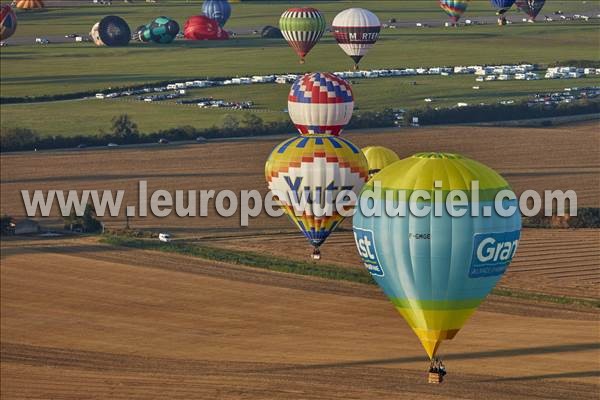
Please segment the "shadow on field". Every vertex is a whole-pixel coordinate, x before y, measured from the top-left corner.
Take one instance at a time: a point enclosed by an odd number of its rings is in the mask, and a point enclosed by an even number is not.
[[[600,371],[587,371],[571,372],[540,375],[501,378],[483,381],[486,382],[504,382],[536,380],[545,379],[573,378],[584,378],[593,377],[600,378]]]
[[[550,354],[569,353],[596,350],[600,350],[600,343],[581,343],[575,344],[523,348],[507,349],[467,353],[448,354],[443,356],[444,361],[463,360],[524,356]],[[427,361],[426,357],[422,356],[412,356],[408,357],[367,360],[337,363],[319,364],[289,367],[269,370],[270,371],[291,369],[304,370],[320,369],[354,367],[359,366],[370,366],[387,365]]]

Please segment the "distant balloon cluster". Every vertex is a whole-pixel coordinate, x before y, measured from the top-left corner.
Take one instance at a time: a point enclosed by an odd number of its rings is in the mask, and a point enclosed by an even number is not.
[[[343,11],[334,18],[332,29],[334,37],[344,52],[353,59],[357,68],[360,61],[379,39],[381,24],[377,16],[368,10],[360,8],[352,8]],[[320,11],[314,8],[292,8],[285,11],[280,18],[280,29],[285,39],[298,55],[301,63],[305,63],[305,58],[310,51],[320,40],[326,29],[326,20]]]

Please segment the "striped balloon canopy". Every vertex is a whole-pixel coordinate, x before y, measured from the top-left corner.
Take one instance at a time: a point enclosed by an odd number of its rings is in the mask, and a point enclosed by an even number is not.
[[[353,59],[355,63],[355,69],[358,69],[358,65],[360,61],[379,39],[381,24],[377,16],[368,10],[360,8],[350,8],[339,13],[334,19],[332,25],[333,34],[336,40],[345,53]]]
[[[354,106],[354,100],[351,85],[343,79],[331,73],[316,72],[303,75],[293,84],[288,97],[288,109],[290,118],[301,134],[324,134],[339,135],[344,127],[351,119]]]
[[[345,218],[344,213],[339,213],[334,201],[342,191],[352,192],[357,195],[368,178],[367,162],[359,148],[347,140],[329,135],[311,135],[291,138],[279,144],[270,155],[265,166],[265,175],[269,188],[284,211],[309,241],[314,248],[318,249]],[[350,210],[356,204],[349,202],[344,205],[344,211]]]
[[[516,7],[521,11],[525,13],[529,16],[531,22],[535,20],[535,19],[541,11],[545,4],[546,0],[517,0],[515,3]]]
[[[0,40],[6,40],[15,33],[17,26],[17,18],[15,13],[9,5],[2,5],[0,11]]]
[[[42,0],[17,0],[15,3],[15,7],[19,9],[29,9],[44,8],[44,1]]]
[[[443,11],[449,16],[451,21],[456,24],[466,10],[469,4],[469,0],[439,0],[439,4]]]
[[[325,19],[319,10],[310,7],[304,8],[292,8],[285,11],[280,17],[279,26],[282,33],[289,45],[293,48],[300,58],[300,62],[303,63],[306,56],[321,38],[325,32],[326,26]]]
[[[374,209],[385,210],[375,214],[358,209],[353,218],[354,235],[358,251],[367,269],[420,340],[430,358],[434,358],[442,341],[453,338],[501,278],[516,252],[520,238],[521,222],[517,199],[506,181],[497,173],[485,165],[459,155],[443,153],[420,153],[392,164],[374,176],[365,187],[361,195],[373,199]],[[477,190],[472,185],[476,180],[479,186]],[[428,208],[430,212],[413,211]],[[501,211],[513,208],[513,213]],[[375,190],[377,182],[381,190]]]
[[[514,5],[515,1],[516,0],[490,0],[492,7],[496,9],[498,15],[502,15],[509,11],[512,6]]]
[[[202,8],[202,13],[206,16],[217,21],[222,28],[231,16],[231,6],[227,0],[204,0]]]

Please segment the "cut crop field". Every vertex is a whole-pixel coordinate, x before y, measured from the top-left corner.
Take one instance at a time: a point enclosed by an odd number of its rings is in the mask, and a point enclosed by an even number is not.
[[[20,190],[76,189],[125,190],[123,205],[137,205],[138,181],[147,180],[149,194],[158,189],[174,190],[231,190],[236,191],[257,189],[265,192],[264,163],[273,148],[288,136],[283,137],[227,141],[212,141],[206,144],[166,145],[79,149],[2,154],[0,158],[1,174],[0,212],[18,217],[26,215]],[[531,189],[541,192],[545,190],[576,190],[579,206],[599,206],[600,146],[598,122],[589,122],[576,125],[547,128],[515,128],[468,126],[431,127],[416,129],[375,130],[357,131],[343,135],[359,146],[378,145],[388,146],[404,158],[421,151],[445,151],[463,154],[486,164],[500,172],[518,193]],[[240,232],[239,219],[218,217],[212,208],[208,217],[180,218],[174,215],[164,218],[131,218],[133,228],[168,229],[200,235],[217,232]],[[286,218],[274,219],[262,214],[242,230],[253,232],[274,232],[291,228]],[[123,227],[124,217],[106,220],[110,227]],[[56,207],[52,215],[59,216]]]
[[[20,190],[76,189],[125,190],[123,205],[137,205],[138,181],[147,180],[149,193],[156,189],[177,190],[258,190],[267,192],[263,174],[264,163],[271,149],[284,138],[265,138],[258,140],[223,141],[204,144],[132,147],[20,153],[0,155],[1,171],[1,213],[21,217],[25,214]],[[498,170],[520,194],[525,190],[576,190],[579,206],[599,206],[600,190],[599,130],[596,122],[552,128],[506,128],[461,126],[398,130],[354,132],[345,136],[359,146],[384,145],[393,149],[403,158],[420,151],[448,151],[461,153],[478,160]],[[597,298],[596,288],[600,280],[599,272],[598,231],[542,230],[526,230],[517,260],[502,283],[505,287],[562,295]],[[273,219],[264,214],[250,220],[249,227],[239,228],[239,213],[233,218],[218,217],[211,200],[207,217],[177,217],[174,213],[167,218],[135,217],[130,220],[131,228],[172,232],[177,239],[186,239],[216,247],[253,251],[306,261],[309,245],[286,218]],[[332,234],[323,250],[323,263],[361,268],[348,230]],[[103,218],[109,228],[122,228],[126,222],[122,216],[117,218]],[[52,218],[41,222],[49,226],[61,223],[55,206]],[[351,225],[348,221],[341,227],[348,229]]]
[[[600,230],[524,229],[517,255],[507,273],[499,283],[500,288],[521,290],[530,292],[577,298],[600,299],[598,288],[600,284]],[[303,240],[297,232],[262,234],[261,235],[202,237],[197,243],[225,249],[240,250],[272,255],[281,258],[308,261],[310,253],[309,246],[290,246],[285,244]],[[350,231],[342,231],[332,236],[322,250],[323,263],[362,270],[364,267],[356,250],[353,236]],[[344,226],[350,230],[352,223],[346,222]]]
[[[111,247],[97,243],[93,237],[49,240],[2,240],[1,276],[1,386],[3,398],[20,398],[203,399],[348,399],[397,399],[400,393],[404,399],[500,399],[533,398],[578,400],[595,398],[600,390],[596,363],[600,350],[597,340],[598,313],[594,311],[490,296],[454,340],[443,343],[442,353],[450,374],[442,386],[427,385],[425,373],[428,363],[417,339],[376,287],[304,277],[204,261],[178,255]]]

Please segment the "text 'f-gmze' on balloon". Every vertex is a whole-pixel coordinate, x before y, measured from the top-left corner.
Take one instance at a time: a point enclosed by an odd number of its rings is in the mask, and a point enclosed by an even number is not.
[[[338,135],[351,119],[354,107],[354,100],[351,85],[345,80],[331,73],[316,72],[303,75],[293,84],[288,97],[288,109],[290,118],[301,134],[323,134]]]

